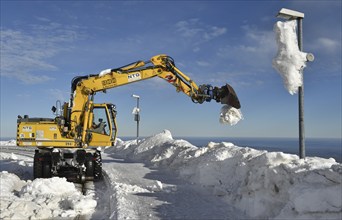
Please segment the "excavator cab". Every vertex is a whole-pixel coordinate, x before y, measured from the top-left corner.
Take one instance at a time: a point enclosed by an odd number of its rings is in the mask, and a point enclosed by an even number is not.
[[[87,141],[89,146],[112,146],[115,140],[117,132],[116,119],[116,109],[115,105],[111,104],[93,104],[92,110],[91,110],[89,118],[89,127],[87,131]]]

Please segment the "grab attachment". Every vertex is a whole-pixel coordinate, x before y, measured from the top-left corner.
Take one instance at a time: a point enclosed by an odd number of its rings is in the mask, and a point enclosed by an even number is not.
[[[205,84],[200,86],[199,85],[199,90],[197,96],[197,102],[202,103],[205,101],[209,102],[213,99],[222,104],[225,104],[233,107],[237,109],[241,109],[241,105],[236,93],[232,87],[228,84],[225,85],[220,88],[218,87],[214,87],[209,84]]]
[[[240,102],[235,91],[234,90],[229,84],[225,84],[227,85],[223,86],[219,89],[218,90],[218,94],[219,100],[221,103],[222,104],[226,104],[231,106],[237,109],[240,109],[241,107]],[[217,99],[216,101],[218,101]]]

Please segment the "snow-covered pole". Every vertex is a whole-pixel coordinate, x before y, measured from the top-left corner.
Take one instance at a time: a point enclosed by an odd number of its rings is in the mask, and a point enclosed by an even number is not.
[[[137,123],[137,143],[138,145],[139,135],[139,126],[140,116],[139,111],[140,113],[139,104],[140,96],[133,94],[132,97],[137,99],[137,106],[135,110],[134,112],[133,110],[134,116],[134,118]]]
[[[305,140],[304,119],[304,81],[302,78],[302,85],[298,87],[298,98],[299,120],[299,155],[301,159],[305,159]],[[303,51],[303,47],[302,26],[302,21],[304,17],[304,13],[288,9],[283,8],[278,12],[277,16],[278,18],[282,18],[288,20],[297,20],[297,24],[298,30],[297,28],[298,46],[300,51]],[[308,53],[307,58],[308,62],[313,60],[313,55]],[[304,77],[303,72],[302,73],[302,77]],[[303,71],[303,67],[302,70],[300,71]]]

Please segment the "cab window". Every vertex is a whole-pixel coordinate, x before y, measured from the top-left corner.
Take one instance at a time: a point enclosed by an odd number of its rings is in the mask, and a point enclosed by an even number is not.
[[[92,128],[93,132],[106,135],[110,135],[110,130],[108,120],[107,113],[105,108],[94,108],[93,111],[93,120],[91,128]]]

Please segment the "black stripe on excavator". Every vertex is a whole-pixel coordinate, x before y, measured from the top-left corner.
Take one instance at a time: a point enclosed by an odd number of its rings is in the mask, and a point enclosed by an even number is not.
[[[182,77],[177,73],[178,72],[173,69],[175,68],[170,68],[169,71],[171,72],[179,79],[190,88],[191,88],[191,85],[188,83],[190,82],[188,82]]]
[[[130,66],[134,64],[138,65],[140,63],[145,61],[140,60],[139,61],[133,62],[129,64],[119,67],[120,68],[111,69],[111,71],[122,71],[123,68]]]
[[[36,139],[34,138],[19,138],[18,141],[29,142],[36,141]]]
[[[73,96],[73,93],[76,89],[78,82],[79,82],[84,79],[91,77],[97,76],[98,75],[90,74],[92,75],[81,76],[77,76],[72,79],[71,84],[71,96]]]
[[[121,71],[121,73],[128,74],[134,72],[145,70],[150,69],[154,69],[158,67],[159,66],[150,66],[144,67],[145,66],[134,69],[127,70],[123,71],[119,70],[112,70],[115,71]]]
[[[173,58],[168,56],[165,60],[167,70],[174,74],[174,75],[190,88],[191,88],[191,86],[184,78],[180,76],[176,70],[174,68],[175,66]],[[167,61],[171,63],[171,65],[168,63],[167,62]]]

